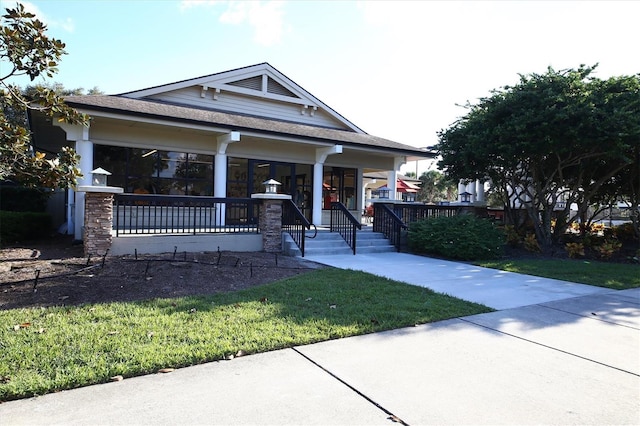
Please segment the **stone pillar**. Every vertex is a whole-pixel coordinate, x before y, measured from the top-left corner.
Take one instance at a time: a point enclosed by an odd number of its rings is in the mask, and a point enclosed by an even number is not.
[[[111,248],[112,236],[111,232],[113,220],[113,193],[90,192],[86,192],[85,197],[84,237],[83,243],[85,256],[94,255],[103,255]]]
[[[282,212],[284,200],[290,200],[292,196],[284,194],[261,193],[259,194],[252,194],[251,198],[263,200],[260,212],[259,225],[263,243],[263,251],[271,253],[282,253]]]
[[[123,192],[123,188],[104,186],[87,186],[78,186],[78,193],[83,193],[84,197],[84,233],[83,237],[84,253],[86,256],[93,255],[104,255],[111,246],[112,239],[113,219],[113,202],[114,194]]]
[[[260,217],[260,227],[263,243],[263,251],[271,253],[280,253],[282,250],[282,200],[264,200],[261,210]]]

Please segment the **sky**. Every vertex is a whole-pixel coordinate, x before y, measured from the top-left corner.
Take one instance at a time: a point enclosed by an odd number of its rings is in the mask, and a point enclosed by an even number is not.
[[[594,76],[602,78],[640,73],[639,31],[640,1],[375,1],[216,1],[34,0],[22,3],[48,26],[48,34],[65,42],[67,51],[53,80],[69,88],[98,88],[108,94],[116,94],[267,62],[367,133],[416,147],[435,146],[438,131],[447,128],[467,112],[462,105],[490,95],[491,90],[517,83],[521,74],[544,73],[550,67],[560,70],[599,63]],[[0,0],[1,11],[17,2]],[[15,84],[26,85],[28,81],[15,79]]]

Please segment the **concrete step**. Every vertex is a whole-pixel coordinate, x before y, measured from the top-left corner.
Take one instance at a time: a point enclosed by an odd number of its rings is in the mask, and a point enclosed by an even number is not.
[[[326,230],[319,230],[317,234],[314,238],[309,238],[314,235],[308,232],[305,241],[305,256],[324,255],[353,254],[352,250],[340,235],[339,233]],[[356,254],[394,252],[397,251],[381,233],[375,233],[369,230],[362,230],[357,232],[356,241]],[[285,237],[283,250],[286,255],[293,256],[301,256],[301,252],[288,234]]]

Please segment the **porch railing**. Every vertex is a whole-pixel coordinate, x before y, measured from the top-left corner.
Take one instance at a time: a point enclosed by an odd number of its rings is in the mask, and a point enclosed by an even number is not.
[[[311,229],[312,225],[292,200],[285,200],[283,204],[282,225],[283,230],[289,233],[301,252],[303,258],[305,254],[305,247],[306,231]]]
[[[401,249],[404,230],[408,229],[408,227],[401,217],[396,212],[390,208],[390,205],[380,203],[376,203],[374,206],[374,214],[373,231],[382,233],[399,252]]]
[[[249,198],[229,198],[130,194],[115,194],[114,199],[114,229],[117,236],[124,234],[187,234],[210,233],[259,233],[259,217],[261,201]]]
[[[463,206],[434,205],[416,204],[393,204],[392,208],[396,215],[406,224],[434,217],[439,217],[444,216],[449,217],[457,215],[461,209],[469,207]]]
[[[357,218],[340,202],[331,202],[330,227],[330,232],[339,232],[339,233],[347,243],[352,250],[354,255],[356,254],[356,242],[357,230],[361,229],[361,224]]]

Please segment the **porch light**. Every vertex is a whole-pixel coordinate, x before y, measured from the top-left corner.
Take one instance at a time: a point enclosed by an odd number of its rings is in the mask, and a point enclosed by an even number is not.
[[[107,176],[111,175],[111,173],[101,168],[98,168],[92,171],[91,170],[92,176],[92,185],[95,186],[102,186],[106,187],[107,185]]]
[[[469,203],[471,200],[471,196],[472,194],[468,192],[464,192],[460,194],[461,202],[464,203]]]
[[[269,180],[263,182],[262,184],[265,185],[265,193],[271,194],[275,194],[278,192],[278,188],[281,184],[281,183],[273,179],[269,179]]]

